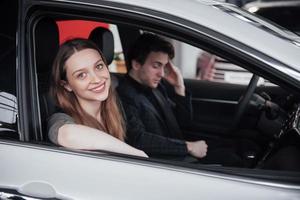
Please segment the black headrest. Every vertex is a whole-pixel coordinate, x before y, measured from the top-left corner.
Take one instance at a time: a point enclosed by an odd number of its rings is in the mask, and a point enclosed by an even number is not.
[[[15,46],[16,46],[15,38],[6,35],[2,35],[0,32],[0,45],[1,43],[0,50],[0,65],[1,73],[6,75],[4,76],[0,76],[0,92],[4,92],[3,91],[7,92],[11,94],[16,94],[16,82],[15,84],[16,78],[15,76],[16,72],[16,50]]]
[[[36,27],[35,32],[35,39],[36,59],[37,69],[38,73],[45,73],[51,71],[52,65],[53,62],[59,47],[59,34],[58,27],[56,23],[53,19],[49,18],[43,18],[43,19],[39,21]]]
[[[97,27],[90,33],[89,38],[91,40],[96,44],[103,53],[106,59],[108,65],[111,64],[112,61],[114,56],[114,41],[112,32],[109,29],[101,27]]]

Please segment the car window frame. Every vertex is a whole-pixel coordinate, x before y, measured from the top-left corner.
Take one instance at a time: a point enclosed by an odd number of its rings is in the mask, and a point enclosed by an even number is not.
[[[24,55],[28,56],[27,66],[31,66],[22,78],[20,82],[24,83],[27,77],[32,78],[31,85],[24,90],[32,94],[32,100],[26,99],[31,102],[24,105],[29,105],[33,112],[30,116],[34,119],[39,119],[39,105],[35,109],[33,105],[38,105],[38,101],[36,69],[32,50],[34,39],[32,35],[34,25],[38,17],[51,15],[64,17],[71,16],[76,16],[85,19],[97,19],[106,22],[117,24],[127,24],[130,22],[135,24],[134,26],[158,33],[206,50],[209,50],[217,55],[222,54],[225,59],[229,59],[242,66],[247,69],[251,67],[251,72],[259,74],[268,70],[269,63],[275,63],[279,65],[285,65],[277,61],[260,52],[240,43],[233,39],[188,21],[180,19],[181,24],[169,22],[178,18],[175,16],[168,16],[168,20],[160,21],[160,17],[153,17],[155,13],[164,17],[164,13],[159,13],[146,9],[144,14],[135,12],[131,10],[122,11],[121,7],[110,10],[103,6],[94,7],[83,5],[81,11],[79,5],[70,6],[62,2],[56,3],[43,3],[32,1],[32,8],[23,18],[27,19],[25,27],[20,29],[25,33],[20,37],[25,40],[19,44],[23,45],[21,54],[23,62],[25,60]],[[286,178],[286,174],[277,176],[276,179],[266,174],[264,170],[258,172],[254,170],[239,169],[211,166],[210,165],[193,167],[188,165],[188,168],[206,170],[212,172],[217,172],[223,174],[232,174],[242,179],[247,177],[258,178],[264,180],[268,179],[274,181],[281,181],[285,182]],[[22,126],[27,141],[38,139],[39,130],[41,126],[40,122],[34,122],[28,119],[22,119],[24,124],[29,123],[31,127],[26,129]],[[282,85],[286,85],[295,89],[300,89],[300,85],[293,85],[294,81],[290,78],[283,82],[280,81],[281,75],[277,73],[278,77],[270,76],[270,79],[278,82]],[[163,163],[161,160],[150,159],[150,163]],[[65,9],[64,14],[60,15],[56,10],[60,10]],[[188,28],[183,23],[186,23],[192,27]],[[241,49],[246,49],[253,53],[249,53]],[[291,175],[289,180],[295,180]],[[147,27],[145,26],[145,22],[148,22]],[[31,110],[28,107],[25,111]],[[29,40],[25,37],[29,35]],[[185,37],[189,35],[189,40]],[[24,51],[29,51],[26,55]],[[180,166],[181,164],[177,164],[174,166]],[[187,163],[182,165],[186,167]],[[270,175],[274,175],[271,171]],[[256,60],[257,56],[260,59]],[[31,135],[29,130],[32,130]]]

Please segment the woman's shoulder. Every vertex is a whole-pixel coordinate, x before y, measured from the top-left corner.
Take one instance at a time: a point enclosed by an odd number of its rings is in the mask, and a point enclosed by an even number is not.
[[[63,112],[57,112],[53,114],[49,117],[48,122],[53,121],[62,121],[60,120],[64,121],[67,121],[74,122],[74,119],[69,115]]]
[[[58,132],[59,128],[66,124],[75,124],[75,122],[73,118],[67,114],[62,112],[58,112],[51,115],[48,120],[47,126],[48,132],[48,136],[51,142],[55,143],[53,144],[59,145],[58,142]]]

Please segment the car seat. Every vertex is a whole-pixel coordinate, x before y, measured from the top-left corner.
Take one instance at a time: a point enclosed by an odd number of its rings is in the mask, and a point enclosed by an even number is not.
[[[40,110],[41,122],[42,128],[39,140],[42,141],[48,141],[47,130],[47,118],[55,112],[55,106],[53,98],[49,96],[50,76],[51,78],[52,64],[53,62],[59,47],[59,34],[58,27],[55,21],[51,18],[43,18],[37,23],[36,28],[34,33],[35,41],[35,53],[36,67],[38,82],[38,90],[39,94]]]

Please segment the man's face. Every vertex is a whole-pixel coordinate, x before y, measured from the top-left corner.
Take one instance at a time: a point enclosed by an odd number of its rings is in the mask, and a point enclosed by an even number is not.
[[[142,66],[141,64],[136,62],[134,69],[136,70],[136,77],[137,81],[143,85],[147,86],[151,88],[156,88],[158,85],[160,81],[164,76],[164,69],[166,65],[169,61],[169,57],[168,54],[161,52],[151,52],[146,59],[144,64]]]

